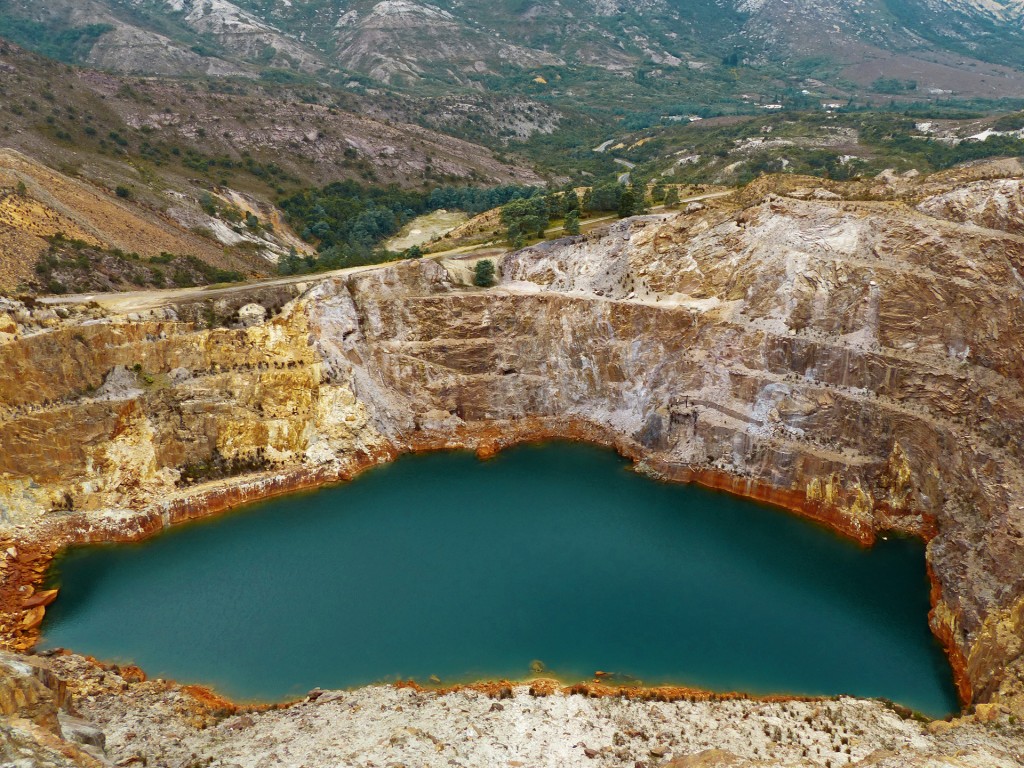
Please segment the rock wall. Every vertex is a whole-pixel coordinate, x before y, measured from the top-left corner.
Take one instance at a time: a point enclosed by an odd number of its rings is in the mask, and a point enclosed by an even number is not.
[[[134,537],[235,502],[349,476],[363,467],[405,451],[469,446],[485,455],[515,441],[561,436],[611,444],[654,475],[704,483],[782,504],[868,543],[878,531],[892,529],[926,536],[933,589],[932,626],[949,650],[964,700],[1003,701],[1024,709],[1024,549],[1020,435],[1024,426],[1024,307],[1021,300],[1024,240],[1010,232],[938,219],[901,204],[769,197],[743,208],[729,201],[674,216],[630,219],[601,237],[576,238],[518,252],[501,260],[499,285],[486,291],[457,283],[463,271],[425,259],[325,280],[269,320],[217,327],[166,308],[135,318],[70,316],[48,327],[17,322],[0,353],[0,517],[20,553],[5,563],[7,587],[32,580],[55,548],[72,540]],[[12,643],[29,644],[40,615],[9,599],[0,626]]]

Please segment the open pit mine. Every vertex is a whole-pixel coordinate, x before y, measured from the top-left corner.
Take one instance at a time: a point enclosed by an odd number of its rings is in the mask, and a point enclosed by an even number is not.
[[[1019,164],[1003,163],[922,179],[890,178],[855,187],[797,178],[763,180],[732,196],[690,205],[682,212],[623,220],[602,234],[563,239],[508,254],[498,261],[498,283],[488,290],[471,286],[471,262],[422,259],[340,274],[209,291],[0,303],[0,572],[2,578],[0,710],[6,718],[2,763],[16,765],[823,766],[1016,766],[1024,757],[1024,486],[1024,182]],[[243,707],[199,688],[146,678],[145,670],[101,664],[70,652],[32,654],[47,607],[58,595],[43,587],[48,565],[71,544],[132,540],[248,502],[354,477],[364,469],[413,451],[469,447],[484,458],[514,444],[555,437],[614,447],[650,476],[713,487],[787,508],[868,545],[884,531],[926,539],[932,630],[948,654],[964,712],[953,720],[931,722],[875,700],[758,698],[667,689],[622,691],[598,682],[567,690],[552,682],[482,684],[443,692],[393,685],[314,693],[290,705]]]

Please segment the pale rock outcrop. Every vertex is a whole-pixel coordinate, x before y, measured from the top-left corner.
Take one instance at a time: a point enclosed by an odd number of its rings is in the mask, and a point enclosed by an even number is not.
[[[745,206],[726,200],[689,213],[622,221],[605,235],[573,238],[513,253],[501,260],[501,284],[487,291],[465,286],[441,263],[421,259],[325,279],[272,318],[248,327],[212,328],[181,320],[111,317],[18,327],[0,351],[0,519],[10,537],[43,549],[32,567],[15,558],[6,578],[31,580],[58,544],[96,538],[130,538],[246,500],[344,477],[407,450],[469,446],[485,455],[519,440],[558,436],[612,444],[652,475],[702,483],[787,506],[866,542],[890,528],[927,537],[934,606],[931,627],[947,647],[963,697],[1024,716],[1024,480],[1019,436],[1024,432],[1024,306],[1017,276],[1024,268],[1024,241],[1009,231],[935,218],[901,203],[792,198],[769,193]],[[147,377],[121,400],[101,399],[92,390],[137,364]],[[998,189],[979,186],[944,190],[969,210],[988,210]],[[23,610],[9,604],[0,618],[12,643],[30,643],[35,629],[22,625]],[[920,732],[895,749],[923,755],[955,744],[957,735],[937,746]],[[822,764],[817,755],[799,756],[787,764]],[[864,764],[885,765],[888,757],[864,754]],[[239,288],[233,307],[254,302]],[[202,316],[179,305],[175,317]],[[1013,763],[994,751],[992,765]]]

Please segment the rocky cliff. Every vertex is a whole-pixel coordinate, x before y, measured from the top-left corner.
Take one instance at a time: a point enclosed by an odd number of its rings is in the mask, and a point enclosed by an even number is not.
[[[963,699],[1024,714],[1024,489],[1019,436],[1024,425],[1024,306],[1021,301],[1024,242],[1013,226],[969,213],[991,209],[985,195],[1019,198],[1022,180],[927,190],[956,203],[911,204],[771,195],[691,206],[684,214],[625,220],[603,235],[568,239],[507,255],[500,263],[500,284],[488,291],[465,285],[466,265],[425,260],[352,273],[313,285],[249,288],[119,310],[74,305],[0,306],[0,514],[6,539],[1,630],[12,648],[30,646],[51,596],[33,592],[53,552],[72,541],[134,538],[244,501],[341,478],[402,452],[460,446],[488,454],[517,441],[559,436],[611,444],[652,475],[702,483],[783,505],[869,544],[880,530],[898,530],[926,537],[933,594],[932,627],[948,649]]]

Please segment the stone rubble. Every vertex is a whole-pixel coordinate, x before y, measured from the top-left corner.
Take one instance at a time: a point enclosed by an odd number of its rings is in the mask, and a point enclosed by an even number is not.
[[[691,212],[621,221],[603,235],[570,238],[504,256],[498,286],[485,291],[464,283],[466,270],[423,259],[316,280],[299,299],[244,285],[211,303],[181,298],[163,304],[41,307],[6,300],[0,308],[0,539],[0,633],[9,648],[23,650],[34,644],[46,605],[29,603],[55,552],[73,542],[141,539],[168,526],[254,500],[339,480],[407,451],[470,447],[484,457],[520,441],[568,437],[613,446],[652,476],[702,484],[777,504],[816,519],[866,544],[890,529],[924,537],[933,592],[932,629],[948,650],[961,694],[984,720],[926,729],[873,702],[847,700],[827,705],[872,738],[819,755],[814,717],[793,744],[722,726],[739,719],[789,729],[782,702],[648,704],[557,695],[535,699],[519,689],[493,713],[468,690],[441,696],[380,688],[328,696],[290,708],[245,714],[254,724],[226,730],[194,691],[144,682],[78,699],[79,713],[102,728],[108,753],[121,755],[131,732],[145,750],[167,751],[167,765],[189,763],[172,740],[203,756],[221,745],[226,763],[271,765],[271,755],[244,751],[255,735],[285,764],[420,764],[435,744],[409,732],[385,748],[365,740],[377,727],[343,710],[352,701],[391,729],[414,726],[450,745],[425,763],[657,764],[716,748],[739,757],[706,755],[692,764],[846,765],[1008,765],[1017,759],[1016,718],[1024,717],[1024,487],[1020,435],[1024,433],[1024,240],[1012,226],[1023,183],[1018,173],[994,180],[989,171],[904,180],[906,199],[834,199],[845,187],[830,183],[828,195],[791,196],[763,181]],[[620,727],[658,734],[647,718],[668,717],[679,745],[613,740]],[[682,730],[690,716],[719,726],[706,734]],[[467,716],[479,707],[495,722],[491,731]],[[385,718],[380,707],[402,706],[406,717]]]

